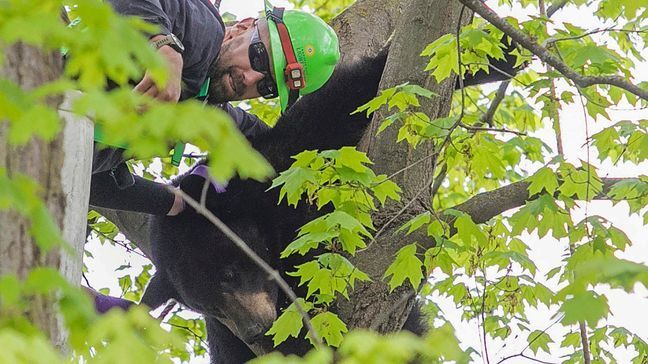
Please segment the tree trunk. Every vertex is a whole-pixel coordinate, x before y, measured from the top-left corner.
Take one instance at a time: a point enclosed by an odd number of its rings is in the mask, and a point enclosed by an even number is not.
[[[388,266],[393,262],[394,254],[404,245],[413,242],[408,238],[393,233],[404,222],[430,207],[431,185],[434,170],[432,157],[427,160],[395,176],[394,180],[403,190],[401,203],[393,203],[373,217],[378,230],[411,202],[406,211],[393,221],[370,247],[353,258],[353,263],[370,276],[373,282],[359,286],[353,293],[349,301],[339,299],[338,314],[352,328],[363,327],[385,332],[400,330],[414,302],[415,290],[405,285],[391,292],[382,277]],[[462,6],[457,2],[445,0],[411,0],[406,2],[403,14],[397,23],[380,89],[386,89],[405,82],[421,85],[439,95],[428,100],[422,100],[421,109],[431,120],[449,115],[455,79],[449,79],[439,84],[424,70],[427,60],[419,55],[427,45],[446,33],[456,33]],[[431,143],[425,143],[413,149],[405,143],[395,144],[398,129],[392,126],[376,137],[379,125],[389,113],[385,108],[375,114],[372,122],[359,146],[374,163],[373,169],[378,173],[390,175],[405,167],[433,154],[435,146]],[[464,10],[462,24],[466,24],[471,17],[471,12]]]
[[[365,56],[373,56],[388,42],[403,11],[404,2],[399,0],[358,0],[332,21],[331,25],[337,33],[339,39],[341,55],[341,62],[351,62]]]
[[[20,174],[28,176],[41,186],[41,197],[55,222],[63,233],[63,238],[71,244],[73,254],[68,254],[58,247],[46,253],[39,249],[29,232],[30,220],[12,210],[0,210],[0,275],[14,274],[20,279],[25,279],[33,268],[44,266],[54,267],[73,284],[79,284],[81,277],[82,258],[89,193],[89,180],[91,164],[92,138],[92,124],[87,120],[77,120],[69,112],[59,111],[64,131],[49,142],[35,137],[23,146],[9,145],[8,136],[9,125],[0,119],[0,169],[4,169],[10,178]],[[24,44],[17,44],[6,49],[5,61],[0,71],[0,77],[11,80],[23,88],[28,90],[55,79],[62,73],[62,60],[60,54],[44,52]],[[27,314],[32,321],[37,324],[56,346],[63,348],[66,336],[60,317],[56,312],[53,297],[46,298],[40,297],[31,301]],[[58,108],[69,100],[59,99],[48,100],[49,107]]]

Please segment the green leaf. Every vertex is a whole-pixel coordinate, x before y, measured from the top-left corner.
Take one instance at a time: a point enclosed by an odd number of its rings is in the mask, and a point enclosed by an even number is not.
[[[315,330],[326,343],[331,346],[338,347],[342,341],[344,333],[348,332],[346,325],[336,314],[328,311],[317,314],[310,320]],[[310,334],[306,336],[313,342]]]
[[[364,240],[360,235],[353,232],[347,229],[340,229],[340,232],[338,238],[343,250],[351,255],[355,255],[357,249],[362,249],[366,247]]]
[[[470,246],[474,238],[477,243],[482,246],[486,245],[488,241],[488,238],[477,224],[474,223],[469,215],[465,214],[462,214],[455,220],[454,225],[457,230],[457,236],[466,244]]]
[[[511,234],[518,235],[523,231],[534,232],[537,228],[539,237],[545,236],[550,230],[555,238],[559,238],[567,236],[567,229],[573,225],[569,214],[564,209],[557,205],[554,199],[547,194],[543,194],[542,196],[528,203],[509,218],[512,228]]]
[[[303,322],[302,317],[297,308],[295,303],[293,303],[286,308],[273,324],[266,334],[267,336],[273,336],[273,342],[275,347],[286,340],[289,337],[297,338],[303,326]],[[295,301],[300,304],[304,311],[307,312],[314,308],[313,307],[312,303],[305,301],[301,298],[299,298]]]
[[[374,98],[367,103],[359,107],[350,114],[360,113],[358,112],[366,111],[367,117],[374,112],[384,105],[386,105],[389,99],[394,95],[397,90],[397,87],[394,87],[381,91],[379,95]]]
[[[453,34],[446,34],[427,46],[421,54],[423,56],[430,56],[430,60],[424,71],[431,71],[431,73],[435,78],[436,82],[439,83],[450,76],[452,73],[457,74],[459,73],[458,66],[458,58],[456,38]]]
[[[296,266],[297,271],[288,273],[289,276],[300,277],[299,287],[308,282],[308,290],[306,294],[307,298],[319,291],[319,295],[334,297],[336,293],[341,293],[344,297],[348,298],[348,287],[353,288],[356,280],[365,281],[371,280],[365,273],[358,269],[349,261],[341,255],[334,253],[326,253],[319,256],[316,261],[312,261]]]
[[[558,182],[557,178],[555,174],[549,167],[544,167],[540,169],[531,177],[527,180],[531,183],[528,188],[529,196],[533,196],[539,193],[544,190],[551,195],[555,192],[558,187]]]
[[[420,283],[423,279],[423,264],[420,259],[416,256],[417,248],[416,242],[403,247],[397,252],[395,261],[389,266],[383,277],[384,278],[391,276],[389,283],[390,291],[393,291],[396,287],[401,286],[407,278],[415,289],[418,289]]]
[[[5,307],[10,307],[18,303],[22,290],[21,285],[18,279],[13,275],[7,275],[0,276],[0,304]]]
[[[581,339],[580,332],[573,332],[568,334],[567,334],[561,344],[561,347],[568,347],[579,348],[581,345]]]
[[[605,283],[609,284],[614,288],[621,288],[628,292],[632,292],[636,283],[642,283],[644,287],[648,287],[648,267],[644,264],[634,262],[617,258],[614,256],[598,256],[576,264],[575,273],[578,278],[589,283]]]
[[[603,184],[597,174],[595,169],[582,161],[583,169],[575,169],[573,166],[563,163],[560,168],[561,175],[563,178],[563,182],[558,189],[562,194],[568,197],[576,196],[576,198],[583,200],[592,200],[596,195],[602,191]]]
[[[355,147],[342,147],[339,151],[336,160],[336,166],[341,167],[347,167],[357,172],[366,172],[368,168],[364,164],[372,164],[371,160],[367,156],[364,152],[357,151]]]
[[[539,330],[536,330],[529,334],[527,341],[529,344],[529,348],[532,350],[534,354],[537,354],[538,350],[542,350],[546,352],[546,353],[550,353],[548,344],[554,342],[548,334]]]
[[[577,292],[574,296],[565,300],[560,309],[565,315],[562,321],[565,325],[575,324],[581,321],[584,321],[588,323],[590,327],[596,327],[597,322],[608,315],[609,311],[609,307],[606,298],[591,291]]]
[[[398,231],[402,231],[407,229],[407,235],[418,229],[423,226],[430,223],[431,219],[431,214],[428,210],[416,216],[408,221],[399,228]]]
[[[300,167],[296,167],[283,172],[274,179],[270,189],[283,185],[280,191],[279,204],[285,196],[289,205],[297,206],[301,196],[305,191],[306,187],[305,185],[316,183],[316,179],[315,174],[312,170]]]
[[[376,197],[381,203],[384,207],[387,198],[390,198],[395,201],[400,201],[400,194],[402,191],[398,185],[394,181],[388,180],[386,175],[380,175],[376,177],[377,183],[372,189]]]

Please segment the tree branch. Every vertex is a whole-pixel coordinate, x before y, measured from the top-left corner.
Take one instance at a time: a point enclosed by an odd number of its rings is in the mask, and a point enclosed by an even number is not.
[[[621,76],[584,76],[574,70],[545,48],[537,43],[530,37],[526,34],[510,25],[507,21],[500,17],[479,0],[458,0],[509,36],[515,41],[538,57],[543,61],[558,70],[562,75],[571,80],[579,87],[584,88],[595,85],[602,84],[616,86],[634,94],[643,99],[648,101],[648,91],[645,90],[627,81]]]
[[[552,17],[553,15],[554,14],[561,9],[567,4],[567,0],[563,0],[561,1],[556,3],[550,6],[547,10],[547,17]]]
[[[452,208],[452,209],[461,211],[470,215],[475,223],[484,223],[494,217],[506,211],[523,205],[529,201],[535,200],[538,196],[528,197],[528,187],[530,183],[527,181],[520,181],[494,190],[478,194],[466,201]],[[593,198],[597,200],[610,200],[607,194],[612,186],[620,181],[635,180],[634,178],[602,178],[603,186],[602,191]]]
[[[507,89],[510,83],[510,80],[500,82],[500,85],[497,91],[496,95],[488,109],[486,113],[480,118],[480,122],[486,124],[491,127],[493,127],[493,118],[496,111],[503,100],[505,98]]]
[[[475,223],[479,224],[484,223],[494,217],[514,208],[522,206],[529,201],[535,200],[538,196],[528,196],[528,187],[531,182],[525,181],[520,181],[494,190],[478,194],[466,201],[449,209],[461,211],[469,215]],[[611,200],[607,194],[612,186],[618,182],[630,180],[637,180],[634,178],[602,178],[603,186],[602,190],[593,198],[596,200]],[[418,230],[409,235],[412,239],[418,241],[423,246],[428,248],[435,246],[435,241],[427,236],[426,232]],[[452,226],[453,217],[447,214],[439,213],[439,217],[443,219]]]

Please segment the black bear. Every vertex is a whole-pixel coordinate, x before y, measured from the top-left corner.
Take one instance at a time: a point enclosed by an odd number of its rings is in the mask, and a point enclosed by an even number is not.
[[[174,217],[156,217],[152,225],[152,258],[157,270],[141,302],[155,308],[172,298],[205,316],[212,363],[239,363],[272,349],[271,340],[265,334],[282,308],[290,304],[275,283],[218,229],[193,209],[188,209]],[[377,56],[351,64],[338,66],[332,77],[324,87],[315,93],[303,97],[281,117],[272,130],[251,140],[252,144],[270,163],[276,171],[286,170],[292,163],[291,156],[307,149],[324,150],[356,145],[370,120],[364,113],[350,114],[359,106],[376,96],[387,56],[386,49]],[[294,239],[298,228],[324,212],[302,203],[295,209],[284,203],[278,205],[278,189],[266,191],[271,183],[234,178],[222,192],[210,188],[206,201],[207,207],[245,241],[262,258],[281,273],[289,271],[309,257],[292,257],[288,259],[279,259],[280,252]],[[195,170],[174,181],[186,192],[198,199],[203,186],[202,178],[195,178]],[[282,352],[303,353],[309,346],[304,340],[292,340],[279,346]],[[422,330],[418,311],[414,310],[407,324],[409,329],[416,332]],[[467,79],[467,85],[500,78],[495,72],[478,79],[474,78]],[[298,291],[296,279],[284,274],[284,278]],[[512,61],[500,66],[513,74]]]
[[[205,316],[208,328],[208,339],[213,363],[230,363],[243,362],[255,356],[249,348],[258,353],[265,352],[272,348],[270,339],[264,335],[276,318],[279,309],[289,304],[274,282],[242,252],[219,230],[191,208],[175,217],[157,217],[152,224],[152,258],[157,270],[142,301],[152,307],[157,307],[169,298],[173,298]],[[357,144],[369,120],[364,114],[350,115],[357,107],[375,97],[388,52],[384,52],[377,57],[337,68],[329,82],[318,92],[305,96],[285,113],[271,131],[251,140],[252,145],[267,159],[277,172],[290,167],[292,156],[306,149],[334,149]],[[277,206],[278,190],[266,191],[270,184],[250,180],[232,179],[222,193],[210,189],[207,199],[207,207],[244,240],[262,258],[280,272],[291,271],[298,262],[293,259],[279,259],[279,254],[294,238],[298,228],[321,213],[303,203],[296,209],[283,203]],[[188,174],[175,181],[192,196],[199,196],[202,188],[202,178],[190,183],[193,174]],[[284,351],[301,352],[304,348],[295,348],[296,343],[289,343]],[[294,277],[284,276],[295,287]]]

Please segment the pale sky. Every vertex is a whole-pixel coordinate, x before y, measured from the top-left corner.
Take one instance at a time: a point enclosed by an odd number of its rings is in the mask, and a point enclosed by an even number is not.
[[[90,263],[87,277],[94,288],[110,287],[113,295],[119,294],[117,277],[126,273],[137,274],[146,261],[135,254],[128,254],[120,247],[101,246],[96,242],[91,242],[86,247],[95,257]],[[620,204],[614,207],[608,202],[593,202],[586,205],[588,214],[604,216],[625,232],[635,244],[618,256],[633,261],[648,264],[648,230],[637,215],[628,218],[626,205]],[[625,327],[648,341],[648,289],[638,286],[635,294],[630,295],[617,291],[605,290],[613,315],[610,323]],[[580,105],[571,105],[561,111],[561,118],[565,151],[567,159],[572,162],[586,159],[584,119]],[[536,235],[523,235],[521,239],[531,246],[531,258],[540,270],[535,278],[556,290],[555,280],[547,283],[544,279],[544,274],[557,265],[567,246],[567,241],[556,242],[553,238],[538,239]],[[461,311],[446,300],[439,300],[447,316],[452,318],[461,340],[479,351],[480,345],[478,326],[473,322],[467,323],[459,321]],[[595,155],[590,155],[591,162],[598,167],[600,176],[627,177],[648,173],[648,162],[639,166],[602,164],[596,160]],[[264,4],[261,0],[249,1],[234,1],[222,0],[221,11],[236,14],[238,18],[255,17]],[[567,8],[553,16],[556,22],[567,21],[582,27],[593,28],[600,26],[599,21],[587,11]],[[504,349],[501,341],[490,341],[488,347],[492,362],[518,352],[526,346],[526,335],[515,339],[509,339]],[[544,309],[529,309],[528,313],[532,323],[532,330],[546,328],[557,311],[555,307],[550,310]],[[640,119],[648,119],[648,110],[628,111],[630,105],[618,105],[619,110],[609,112],[614,121]],[[587,120],[590,136],[612,123],[606,120]],[[497,1],[490,0],[486,3],[501,15],[520,15],[529,13],[517,8],[512,12],[498,7]],[[648,65],[644,63],[636,71],[637,82],[648,80]],[[549,129],[537,134],[553,147],[556,143],[552,134]],[[537,358],[554,362],[561,361],[558,356],[538,353]],[[574,213],[574,220],[578,221],[584,217],[585,204],[581,204],[582,208]],[[128,263],[135,268],[114,272],[115,268]],[[620,350],[618,359],[623,363],[627,354]],[[207,358],[197,358],[194,363],[208,363]],[[528,361],[515,359],[506,363],[523,363]],[[275,5],[286,6],[286,1],[274,1]],[[541,65],[536,61],[530,67],[537,69]],[[555,353],[559,355],[558,345],[554,345]],[[558,332],[554,327],[549,333]],[[526,354],[533,355],[529,349]]]

